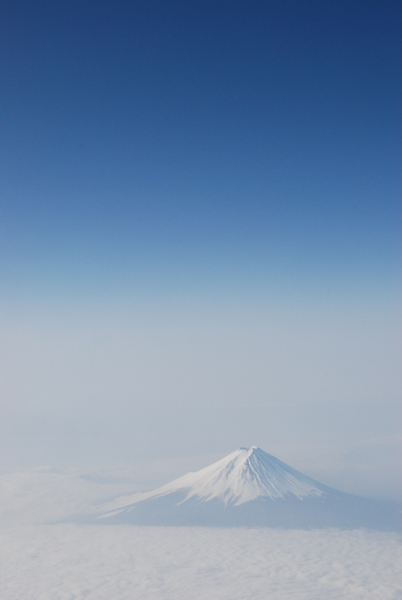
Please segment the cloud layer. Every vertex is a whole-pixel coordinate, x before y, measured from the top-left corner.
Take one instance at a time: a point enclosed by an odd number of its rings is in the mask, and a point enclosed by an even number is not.
[[[395,600],[402,597],[402,543],[396,535],[358,530],[350,532],[336,530],[318,531],[303,531],[190,528],[142,528],[130,526],[105,526],[43,525],[4,531],[1,537],[3,576],[0,583],[0,593],[3,600],[111,600],[131,600],[135,599],[164,600],[213,599],[254,600],[334,600]]]
[[[397,600],[402,598],[402,540],[400,535],[362,530],[342,531],[337,529],[304,531],[274,529],[180,528],[55,524],[43,523],[89,506],[110,495],[118,495],[131,488],[136,477],[134,471],[99,471],[79,477],[74,471],[60,472],[45,469],[22,473],[0,474],[1,503],[0,561],[2,565],[0,580],[0,597],[4,600],[185,600],[191,598],[198,600],[267,600]]]

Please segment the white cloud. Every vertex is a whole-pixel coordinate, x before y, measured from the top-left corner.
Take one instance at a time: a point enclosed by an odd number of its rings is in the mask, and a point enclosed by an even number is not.
[[[359,530],[350,531],[332,530],[300,531],[273,529],[175,528],[58,524],[44,524],[44,520],[59,518],[76,510],[83,510],[98,500],[133,489],[138,472],[127,467],[123,469],[98,470],[87,473],[71,470],[38,469],[27,472],[0,474],[1,500],[0,562],[2,566],[0,578],[0,598],[4,600],[187,600],[324,600],[402,600],[402,539],[398,534]]]
[[[402,544],[397,535],[363,531],[304,531],[190,528],[142,528],[131,526],[112,526],[40,525],[8,529],[1,534],[1,557],[3,575],[0,581],[0,595],[3,600],[136,600],[181,600],[196,599],[267,600],[333,600],[395,600],[402,597]]]

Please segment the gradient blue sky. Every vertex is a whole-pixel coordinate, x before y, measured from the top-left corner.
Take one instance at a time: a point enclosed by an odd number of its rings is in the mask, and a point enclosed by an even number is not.
[[[354,454],[395,456],[398,410],[395,357],[398,253],[400,227],[401,45],[402,6],[396,2],[264,1],[3,2],[1,25],[1,162],[0,278],[5,373],[2,382],[7,460],[15,463],[130,461],[229,452],[238,446],[256,444],[286,460],[296,460],[310,443],[310,457],[333,444],[338,457]]]

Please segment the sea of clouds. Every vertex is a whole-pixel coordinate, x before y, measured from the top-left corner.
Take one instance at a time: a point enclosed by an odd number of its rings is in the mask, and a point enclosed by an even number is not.
[[[4,600],[185,600],[191,599],[264,600],[333,600],[402,600],[402,538],[400,534],[361,530],[345,531],[336,529],[307,531],[274,529],[141,527],[126,525],[113,526],[64,523],[59,522],[66,515],[89,510],[105,499],[133,491],[134,474],[129,472],[81,473],[71,470],[38,469],[25,472],[0,474],[0,514],[1,522],[0,545],[0,597]]]

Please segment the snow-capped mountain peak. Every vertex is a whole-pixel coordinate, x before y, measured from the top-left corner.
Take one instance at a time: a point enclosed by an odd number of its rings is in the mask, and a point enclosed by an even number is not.
[[[175,489],[188,488],[185,500],[195,496],[201,500],[208,501],[218,497],[225,505],[230,504],[239,505],[259,497],[280,498],[293,495],[298,498],[306,496],[320,496],[323,492],[316,483],[286,465],[274,457],[253,446],[249,448],[240,448],[223,459],[195,473],[191,473],[173,482]]]
[[[133,496],[122,498],[110,505],[109,510],[118,510],[128,505],[165,496],[178,492],[182,493],[183,497],[179,505],[192,498],[200,502],[208,502],[216,498],[226,506],[230,504],[236,506],[261,497],[273,499],[292,497],[300,499],[304,497],[317,497],[325,494],[325,487],[300,473],[274,457],[255,446],[248,448],[240,448],[219,461],[197,472],[191,472],[151,492],[134,494]]]
[[[254,446],[250,448],[241,448],[200,471],[189,473],[151,492],[122,497],[102,507],[96,516],[91,515],[90,519],[98,523],[131,523],[139,525],[184,525],[273,527],[300,528],[344,527],[351,528],[366,527],[394,531],[402,530],[402,513],[398,505],[356,497],[328,487],[313,480],[260,449]]]

